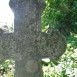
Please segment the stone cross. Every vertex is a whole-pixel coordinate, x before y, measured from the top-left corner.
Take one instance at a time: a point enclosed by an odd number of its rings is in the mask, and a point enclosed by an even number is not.
[[[50,30],[46,33],[41,32],[41,15],[45,6],[44,1],[42,0],[10,0],[9,4],[11,8],[14,13],[15,18],[14,21],[14,25],[15,25],[14,29],[14,33],[12,33],[2,34],[0,37],[0,61],[4,60],[5,59],[10,59],[10,58],[15,60],[15,73],[14,77],[43,77],[41,61],[42,58],[50,58],[52,62],[53,61],[59,58],[65,51],[66,47],[66,43],[65,38],[61,35],[59,31],[54,29]]]

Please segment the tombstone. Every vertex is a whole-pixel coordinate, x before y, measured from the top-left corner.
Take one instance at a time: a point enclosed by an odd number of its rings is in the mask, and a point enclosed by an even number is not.
[[[66,42],[65,38],[61,35],[59,31],[54,29],[50,30],[46,33],[42,33],[41,30],[41,15],[45,6],[44,1],[42,0],[10,0],[9,4],[11,8],[14,13],[15,18],[14,21],[14,33],[5,33],[7,34],[2,33],[0,37],[0,61],[4,60],[5,59],[10,59],[10,58],[15,60],[15,73],[14,77],[43,77],[43,75],[41,61],[42,58],[50,58],[52,62],[53,61],[56,60],[65,52],[66,48]]]

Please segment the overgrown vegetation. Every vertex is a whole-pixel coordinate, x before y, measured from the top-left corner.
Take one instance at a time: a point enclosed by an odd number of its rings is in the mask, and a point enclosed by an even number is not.
[[[60,31],[62,33],[66,36],[70,35],[70,32],[77,33],[77,0],[45,0],[46,4],[46,7],[43,13],[42,18],[42,29],[45,29],[46,26],[48,26],[52,28],[58,28]]]
[[[3,62],[0,66],[0,77],[14,77],[14,72],[15,62],[12,60],[7,60]]]

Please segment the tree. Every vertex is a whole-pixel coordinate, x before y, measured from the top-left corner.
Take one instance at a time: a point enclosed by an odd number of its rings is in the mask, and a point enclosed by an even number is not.
[[[70,35],[70,32],[77,33],[77,14],[76,16],[77,12],[77,1],[75,0],[69,0],[71,1],[67,0],[45,0],[46,4],[46,8],[45,9],[42,16],[42,27],[44,30],[45,26],[49,26],[54,28],[58,28],[60,31],[62,33],[67,36],[68,35]]]

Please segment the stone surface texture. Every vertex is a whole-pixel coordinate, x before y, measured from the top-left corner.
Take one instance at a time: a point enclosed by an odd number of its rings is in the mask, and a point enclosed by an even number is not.
[[[9,4],[11,8],[14,13],[15,18],[14,21],[14,33],[12,33],[2,34],[0,37],[0,61],[4,60],[5,59],[10,59],[10,58],[15,60],[15,77],[43,77],[43,75],[41,61],[42,58],[50,58],[52,62],[53,61],[56,60],[65,52],[66,48],[66,41],[64,37],[62,36],[58,30],[52,29],[46,33],[41,32],[41,15],[45,7],[44,1],[42,0],[10,0]]]

